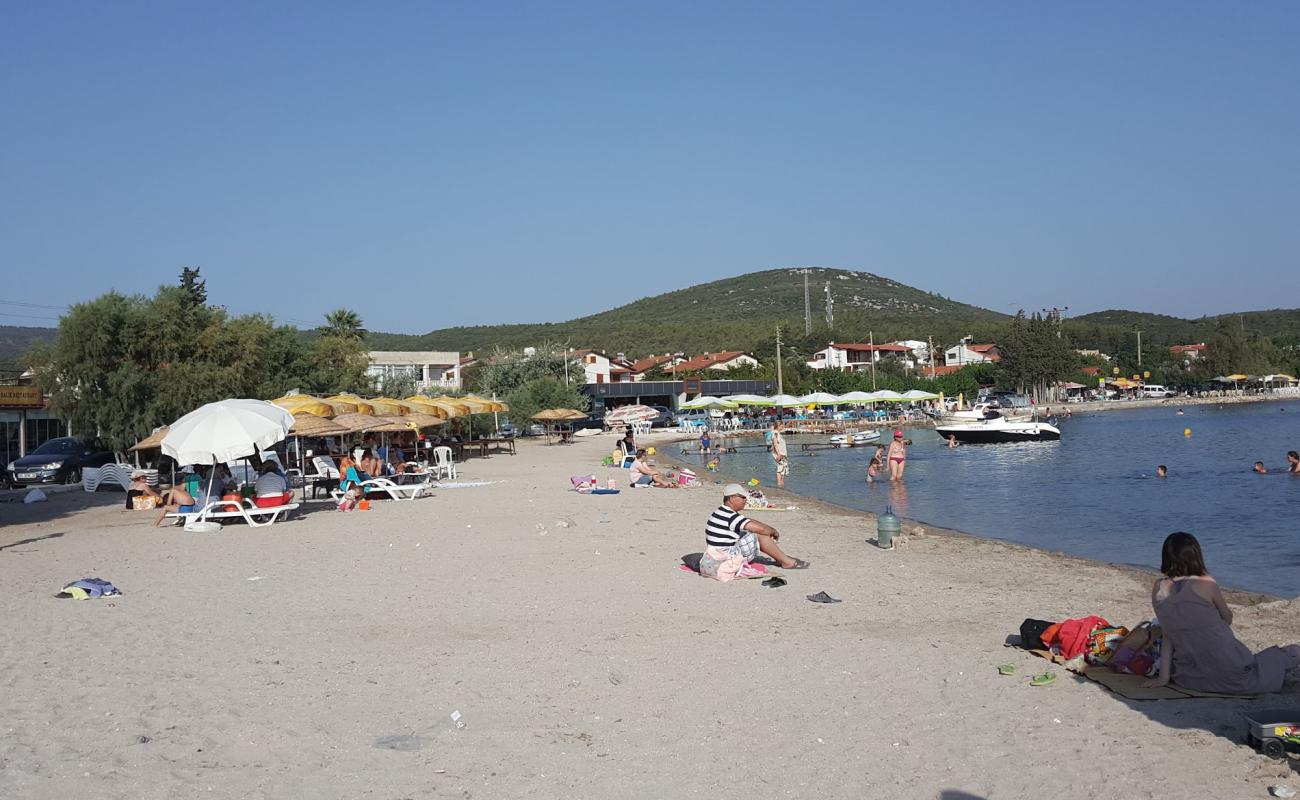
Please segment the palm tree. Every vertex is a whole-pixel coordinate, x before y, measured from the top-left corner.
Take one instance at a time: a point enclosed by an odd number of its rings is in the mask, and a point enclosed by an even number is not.
[[[347,339],[361,340],[365,338],[367,334],[360,317],[355,311],[341,308],[325,314],[326,324],[318,329],[322,335],[331,336]]]

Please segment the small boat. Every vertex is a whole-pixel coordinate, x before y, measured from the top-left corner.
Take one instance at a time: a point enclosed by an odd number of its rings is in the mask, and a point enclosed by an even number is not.
[[[867,431],[851,432],[834,436],[829,441],[830,446],[839,448],[848,447],[863,446],[877,442],[880,438],[880,433],[877,429]]]
[[[1044,422],[1009,420],[1003,416],[985,420],[937,425],[935,430],[943,438],[955,437],[958,442],[967,443],[996,443],[1034,441],[1054,441],[1060,439],[1061,433],[1057,427]]]

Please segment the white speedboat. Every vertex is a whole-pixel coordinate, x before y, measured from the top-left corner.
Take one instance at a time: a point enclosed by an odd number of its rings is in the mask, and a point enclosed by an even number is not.
[[[970,409],[941,413],[941,421],[947,423],[975,421],[987,419],[993,414],[999,414],[1011,419],[1032,419],[1034,412],[1033,408],[1015,409],[1003,409],[993,404],[985,403],[977,403]]]
[[[878,442],[880,438],[880,432],[877,430],[867,430],[869,431],[850,432],[843,434],[833,436],[828,443],[836,448],[862,446]]]
[[[960,443],[996,443],[1034,441],[1052,441],[1060,439],[1061,433],[1059,429],[1050,424],[1043,422],[1012,420],[1000,416],[992,419],[939,425],[934,429],[945,440],[952,436]]]

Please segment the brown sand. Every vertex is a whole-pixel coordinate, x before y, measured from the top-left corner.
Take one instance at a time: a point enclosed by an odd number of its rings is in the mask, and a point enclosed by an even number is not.
[[[525,443],[517,456],[468,461],[460,479],[500,482],[343,515],[321,507],[288,524],[203,535],[150,527],[147,514],[120,511],[121,494],[63,494],[37,506],[0,505],[0,608],[8,628],[0,648],[0,794],[5,798],[677,798],[1262,797],[1290,771],[1245,747],[1242,711],[1286,704],[1291,698],[1128,702],[1062,671],[1056,686],[1032,689],[1027,680],[1047,663],[1001,645],[1025,617],[1059,618],[1094,613],[1128,624],[1148,615],[1149,575],[1036,550],[934,531],[890,553],[869,546],[873,525],[867,516],[800,500],[801,510],[764,517],[782,530],[789,551],[814,563],[777,590],[751,580],[723,585],[676,570],[680,555],[701,550],[703,520],[718,501],[716,488],[628,491],[624,472],[594,466],[615,440],[607,436],[565,447]],[[1294,602],[1239,607],[1235,629],[1252,647],[1300,640]],[[52,599],[65,582],[91,574],[114,581],[126,594],[118,599],[79,602]],[[569,474],[593,473],[624,485],[620,496],[582,496],[567,490]],[[822,589],[845,602],[827,607],[804,599]],[[408,750],[376,747],[378,739],[401,735]],[[1000,677],[998,663],[1016,663],[1018,677]],[[457,730],[448,715],[459,710],[467,727]]]

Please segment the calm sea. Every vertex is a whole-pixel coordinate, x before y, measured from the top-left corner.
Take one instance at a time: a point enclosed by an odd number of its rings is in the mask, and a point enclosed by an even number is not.
[[[879,513],[889,503],[900,516],[939,526],[1111,562],[1158,568],[1161,541],[1172,530],[1189,530],[1201,541],[1210,571],[1225,585],[1292,597],[1300,594],[1300,476],[1285,475],[1286,451],[1300,448],[1300,401],[1225,406],[1188,406],[1180,417],[1174,408],[1121,410],[1061,419],[1061,442],[963,446],[950,450],[931,429],[913,429],[904,486],[863,482],[873,448],[821,450],[814,455],[803,454],[800,444],[827,441],[825,436],[788,436],[792,462],[787,489],[850,507]],[[776,480],[769,455],[761,449],[724,456],[722,471],[740,477],[755,475],[768,487]],[[1274,474],[1257,475],[1249,469],[1255,460],[1262,460]],[[1167,479],[1153,477],[1158,463],[1170,467]]]

